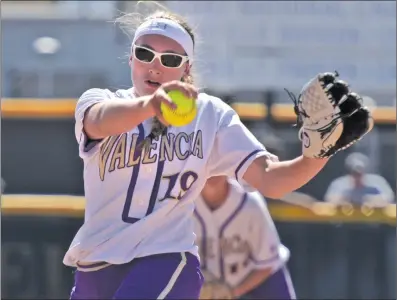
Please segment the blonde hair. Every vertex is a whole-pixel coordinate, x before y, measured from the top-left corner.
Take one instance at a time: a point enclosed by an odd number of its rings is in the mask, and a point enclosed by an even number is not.
[[[135,12],[124,14],[116,19],[116,23],[118,23],[121,29],[132,39],[137,28],[144,22],[151,19],[164,18],[174,21],[181,25],[189,34],[193,41],[193,45],[195,46],[196,38],[194,31],[183,17],[171,12],[165,6],[153,1],[137,1]],[[157,117],[154,117],[151,131],[140,146],[145,148],[149,146],[152,140],[160,136],[166,132],[166,127],[161,123]],[[191,84],[195,82],[193,77],[191,67],[189,70],[189,74],[184,75],[181,79],[181,81]],[[143,12],[140,12],[141,8]]]

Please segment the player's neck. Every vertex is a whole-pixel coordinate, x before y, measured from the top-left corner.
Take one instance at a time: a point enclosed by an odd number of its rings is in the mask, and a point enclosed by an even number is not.
[[[223,205],[226,201],[229,194],[230,186],[228,182],[225,182],[216,187],[216,189],[208,189],[204,188],[201,193],[201,195],[209,209],[213,211],[217,209]]]

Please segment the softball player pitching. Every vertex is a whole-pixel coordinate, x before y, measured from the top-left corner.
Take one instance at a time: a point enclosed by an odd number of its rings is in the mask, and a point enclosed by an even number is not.
[[[285,265],[289,258],[289,250],[281,244],[277,231],[266,206],[265,201],[258,192],[248,192],[237,182],[224,176],[210,177],[196,203],[196,208],[194,213],[195,221],[195,230],[201,261],[201,267],[205,275],[205,282],[200,295],[200,299],[295,299],[295,294],[290,277]]]
[[[353,121],[354,136],[345,136],[346,121],[365,110],[359,106],[342,120],[338,101],[343,97],[348,104],[357,97],[349,96],[349,90],[332,90],[337,75],[327,73],[316,76],[304,88],[296,106],[304,144],[302,155],[293,160],[278,162],[241,122],[235,111],[220,99],[197,91],[192,76],[194,61],[195,37],[189,25],[179,17],[164,11],[158,11],[142,20],[135,29],[137,14],[125,15],[119,22],[134,33],[129,62],[133,84],[132,88],[115,92],[96,88],[85,91],[78,101],[75,112],[75,134],[79,147],[79,154],[84,163],[84,181],[86,204],[84,223],[73,240],[64,258],[64,264],[77,268],[70,299],[198,299],[203,281],[195,240],[193,214],[195,203],[208,177],[223,175],[245,181],[266,197],[277,198],[302,186],[314,177],[326,164],[329,156],[360,137],[369,130],[368,115],[359,115],[364,122]],[[167,94],[172,89],[196,100],[197,116],[191,123],[182,127],[168,126],[162,116],[161,103],[174,110],[175,105]]]

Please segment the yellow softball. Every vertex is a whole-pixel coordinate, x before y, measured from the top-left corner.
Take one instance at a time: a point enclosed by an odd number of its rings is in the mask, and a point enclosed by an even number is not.
[[[177,109],[172,109],[163,103],[161,103],[161,110],[164,120],[172,126],[179,127],[187,125],[195,119],[197,112],[196,101],[187,97],[181,92],[177,90],[169,91],[168,95],[177,106]]]

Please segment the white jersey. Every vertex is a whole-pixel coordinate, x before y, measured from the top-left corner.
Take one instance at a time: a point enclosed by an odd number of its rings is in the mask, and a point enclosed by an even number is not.
[[[148,151],[141,153],[137,146],[151,131],[151,119],[147,120],[135,128],[117,136],[112,136],[96,143],[88,144],[83,128],[83,119],[87,108],[100,101],[111,101],[116,98],[133,99],[133,90],[120,90],[115,93],[101,89],[90,89],[83,94],[78,101],[75,114],[75,133],[79,146],[79,153],[84,162],[84,182],[86,205],[84,223],[76,235],[64,259],[65,265],[74,266],[78,263],[107,262],[113,264],[119,264],[128,262],[135,258],[154,254],[186,251],[198,255],[198,250],[195,241],[193,218],[194,202],[199,195],[208,177],[222,175],[234,177],[241,180],[250,163],[256,158],[267,154],[264,147],[241,122],[236,112],[218,98],[200,92],[197,100],[198,112],[194,121],[185,127],[169,127],[167,134],[152,141]]]
[[[262,196],[257,192],[246,192],[236,181],[230,181],[230,190],[226,202],[216,210],[211,210],[200,196],[196,202],[195,219],[195,231],[200,254],[202,269],[208,271],[218,278],[223,280],[231,286],[237,286],[250,273],[256,269],[271,268],[274,273],[288,261],[290,254],[288,249],[281,244],[276,228]]]

